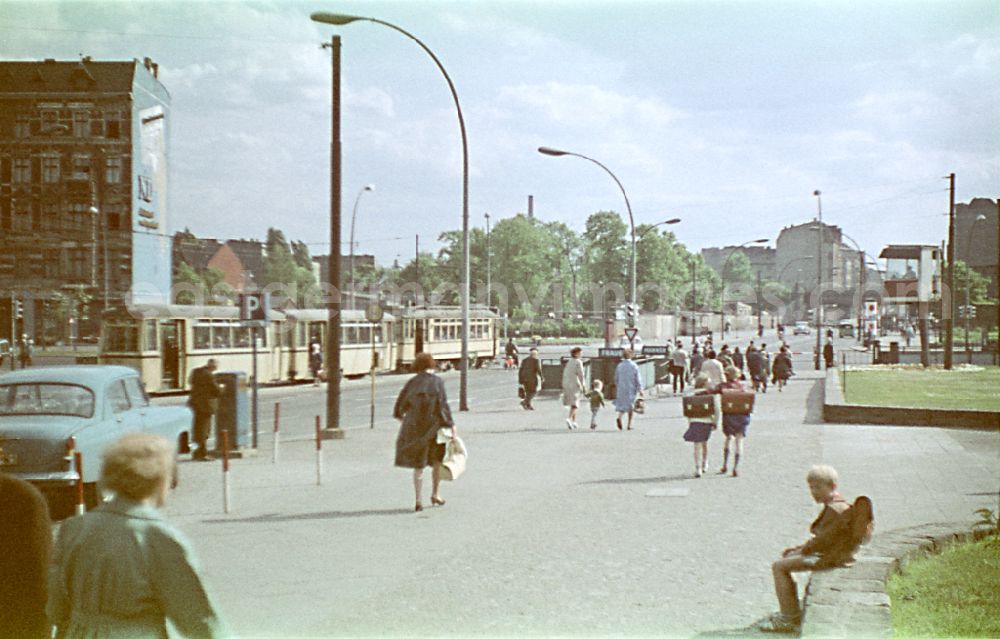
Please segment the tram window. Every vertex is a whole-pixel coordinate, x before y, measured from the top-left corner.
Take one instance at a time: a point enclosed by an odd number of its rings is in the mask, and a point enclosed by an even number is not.
[[[440,325],[435,323],[434,325],[433,336],[435,340],[440,340],[441,338],[441,327]]]
[[[104,348],[106,352],[137,352],[138,348],[138,342],[139,328],[137,324],[131,323],[118,324],[108,325],[105,337],[105,346]]]
[[[214,348],[219,349],[231,348],[232,344],[232,339],[230,330],[230,326],[226,323],[220,322],[212,325],[212,340]]]
[[[374,331],[375,343],[380,344],[382,343],[382,326],[374,326]]]
[[[371,340],[371,332],[370,327],[366,326],[359,326],[358,329],[358,335],[359,343],[364,344],[369,344]]]
[[[233,343],[235,347],[240,348],[251,347],[250,338],[250,328],[241,326],[239,327],[233,327]]]
[[[211,328],[207,325],[197,325],[192,328],[193,333],[194,349],[207,349],[211,348]]]
[[[145,351],[158,351],[157,328],[157,321],[154,319],[144,321],[144,342],[141,348]]]

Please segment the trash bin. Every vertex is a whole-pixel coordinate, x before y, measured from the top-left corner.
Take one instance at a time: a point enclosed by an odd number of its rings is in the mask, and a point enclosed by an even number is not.
[[[230,450],[242,449],[248,446],[249,442],[250,418],[247,375],[243,372],[233,371],[215,372],[215,381],[221,388],[216,414],[216,428],[215,449],[221,451],[222,445],[222,432],[228,433],[229,444]]]
[[[885,363],[890,364],[900,364],[900,350],[898,341],[890,341],[888,354],[886,356]]]

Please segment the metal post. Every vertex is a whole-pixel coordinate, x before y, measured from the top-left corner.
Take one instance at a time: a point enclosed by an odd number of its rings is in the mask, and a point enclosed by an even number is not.
[[[947,250],[947,282],[942,297],[942,323],[945,329],[944,344],[944,368],[949,371],[953,365],[953,333],[955,306],[954,302],[955,272],[954,266],[955,254],[954,248],[955,238],[955,174],[951,173],[948,177],[949,181],[948,239]]]
[[[10,295],[10,308],[11,312],[10,333],[10,341],[9,345],[10,351],[10,366],[11,372],[15,370],[16,353],[15,353],[17,341],[16,335],[17,327],[17,300],[16,293],[12,288]]]
[[[821,197],[821,190],[815,190],[813,195],[817,197],[819,231],[818,248],[817,259],[818,257],[817,276],[817,301],[815,315],[816,333],[816,341],[814,359],[814,364],[815,370],[820,370],[822,319],[823,267],[823,231]]]
[[[328,364],[326,403],[326,430],[328,436],[343,437],[343,432],[339,424],[341,367],[340,362],[341,333],[340,318],[342,305],[340,257],[341,237],[341,173],[340,96],[341,42],[339,36],[333,35],[329,44],[323,44],[331,49],[332,102],[331,115],[330,200],[330,250],[328,270],[329,297],[327,304],[328,312],[327,323],[326,360]]]
[[[489,308],[491,301],[491,259],[490,236],[490,217],[489,213],[485,213],[486,225],[486,257],[487,261],[486,276],[487,285],[486,304],[487,308]]]
[[[996,289],[995,293],[997,300],[996,314],[998,331],[996,347],[994,351],[995,363],[1000,366],[1000,196],[997,199],[997,239],[996,284]]]
[[[370,429],[374,429],[376,393],[376,371],[377,357],[375,339],[375,324],[372,324],[371,331],[371,366],[370,370],[371,384],[370,411]]]
[[[255,325],[251,327],[252,353],[252,382],[251,391],[252,395],[251,414],[252,436],[252,448],[257,450],[258,446],[258,374],[257,357],[258,353],[257,346],[257,327]]]

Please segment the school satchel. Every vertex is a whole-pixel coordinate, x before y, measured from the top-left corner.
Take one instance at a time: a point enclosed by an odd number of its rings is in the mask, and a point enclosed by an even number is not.
[[[722,410],[724,415],[750,415],[752,412],[755,394],[753,392],[737,391],[723,391],[721,396]]]
[[[696,395],[686,396],[682,398],[683,404],[683,413],[686,418],[706,418],[714,415],[714,396],[709,394]]]

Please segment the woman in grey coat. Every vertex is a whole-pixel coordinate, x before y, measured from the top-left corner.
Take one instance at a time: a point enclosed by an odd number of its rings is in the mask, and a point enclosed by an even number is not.
[[[130,433],[109,446],[104,454],[100,484],[116,494],[113,499],[87,514],[63,521],[58,535],[50,579],[48,613],[59,638],[109,637],[114,638],[167,638],[166,619],[184,637],[216,637],[229,635],[201,582],[188,541],[158,512],[165,502],[173,476],[175,454],[171,443],[156,434]]]
[[[416,500],[415,512],[420,512],[423,508],[421,499],[423,470],[427,466],[432,466],[432,486],[431,505],[444,505],[445,501],[439,495],[441,463],[444,459],[447,439],[456,436],[455,427],[448,404],[443,381],[434,374],[435,362],[430,353],[418,353],[412,367],[417,373],[402,389],[395,403],[393,415],[402,421],[396,443],[395,466],[414,469],[413,477]],[[440,436],[439,429],[449,429]]]

